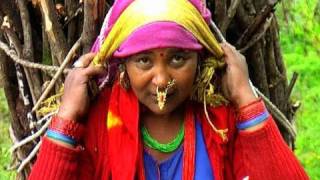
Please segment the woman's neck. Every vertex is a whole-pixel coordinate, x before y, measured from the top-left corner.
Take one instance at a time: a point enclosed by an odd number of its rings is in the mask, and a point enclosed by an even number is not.
[[[141,121],[142,119],[143,126],[145,126],[151,136],[159,142],[162,143],[166,143],[170,142],[175,138],[183,124],[184,118],[184,107],[180,107],[182,108],[178,108],[174,111],[167,114],[155,114],[152,112],[148,111],[144,112],[141,116]]]

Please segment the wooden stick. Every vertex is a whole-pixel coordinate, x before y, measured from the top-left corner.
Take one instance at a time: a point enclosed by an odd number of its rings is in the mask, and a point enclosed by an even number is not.
[[[84,1],[84,14],[82,36],[81,34],[82,38],[83,36],[82,41],[83,53],[86,53],[90,51],[91,47],[95,37],[96,37],[96,30],[94,16],[95,7],[94,5],[95,3],[96,2],[87,0],[88,1]]]
[[[292,91],[298,77],[298,73],[296,72],[294,72],[292,76],[291,80],[288,87],[288,91],[286,97],[286,98],[288,102],[291,95]]]
[[[290,122],[286,117],[271,101],[261,92],[256,88],[255,89],[255,90],[259,96],[263,99],[266,104],[266,105],[271,112],[271,113],[280,124],[287,130],[290,135],[291,136],[292,136],[294,140],[297,134],[295,129]]]
[[[252,37],[252,33],[253,35],[261,25],[273,10],[275,5],[278,3],[276,2],[268,2],[262,9],[259,14],[255,17],[253,21],[240,37],[237,41],[235,45],[236,47],[240,47],[244,45],[242,44],[247,44],[248,40]]]
[[[19,39],[13,29],[12,25],[10,23],[8,16],[6,16],[2,25],[1,24],[1,29],[3,29],[10,45],[14,48],[18,55],[18,57],[21,57],[23,53],[22,52],[22,46]],[[22,69],[19,64],[15,64],[17,77],[19,91],[23,99],[24,105],[27,106],[31,105],[32,95],[27,91],[28,87],[28,84],[25,83],[24,79],[27,79],[28,82],[28,75],[27,73],[23,73]]]
[[[8,45],[2,41],[0,39],[0,49],[2,49],[6,54],[8,56],[15,62],[25,67],[37,69],[39,69],[46,72],[51,71],[53,71],[54,72],[59,70],[59,66],[53,66],[40,64],[38,63],[30,62],[24,59],[18,57],[17,53],[14,50],[10,49]],[[70,70],[71,69],[66,69],[65,68],[64,73],[68,73]]]
[[[223,22],[222,20],[221,30],[222,32],[226,32],[227,29],[231,21],[236,13],[237,10],[241,2],[241,0],[232,0],[230,5],[227,11],[227,15],[225,16]]]
[[[33,140],[34,140],[43,134],[43,133],[47,128],[50,124],[51,123],[51,119],[52,115],[56,113],[56,112],[54,113],[46,116],[43,118],[50,118],[37,132],[16,143],[10,148],[10,152],[12,153],[18,148],[32,141]]]
[[[68,24],[81,13],[83,12],[83,7],[81,4],[80,7],[77,8],[76,12],[69,17],[68,18],[66,22],[64,23],[62,27],[63,27],[64,30],[65,26],[66,28]]]
[[[55,6],[53,1],[51,0],[40,0],[42,1],[37,1],[39,2],[39,6],[42,14],[43,19],[43,23],[48,39],[48,41],[50,45],[51,53],[55,56],[52,56],[54,60],[55,58],[58,62],[60,66],[63,62],[64,58],[67,56],[68,50],[67,40],[64,34],[60,23],[56,14]]]
[[[274,15],[275,14],[271,13],[270,17],[267,18],[265,22],[262,26],[262,28],[260,28],[259,32],[258,32],[254,35],[253,36],[249,42],[248,40],[248,42],[244,47],[239,50],[240,53],[243,53],[255,44],[263,37],[265,33],[269,28],[271,24],[272,20],[274,16]]]
[[[30,161],[31,161],[38,151],[42,142],[40,142],[42,141],[38,142],[36,146],[35,146],[31,152],[27,157],[27,158],[24,159],[19,166],[17,171],[19,174]]]
[[[223,43],[227,42],[223,35],[219,29],[216,25],[212,19],[210,22],[210,24],[211,26],[214,31],[215,35],[216,34],[218,41],[221,41],[219,42]]]
[[[17,3],[19,9],[23,31],[23,50],[22,57],[29,61],[33,61],[34,59],[34,50],[32,38],[32,29],[30,21],[30,18],[27,6],[27,4],[26,0],[18,0]],[[25,67],[23,67],[27,81],[29,86],[29,90],[31,95],[33,104],[35,104],[36,100],[40,97],[41,91],[41,82],[39,74],[37,70],[33,69],[28,69]]]
[[[65,68],[69,63],[71,61],[72,57],[77,49],[80,47],[81,43],[81,37],[80,37],[70,50],[66,57],[65,58],[59,69],[56,73],[53,78],[50,82],[48,86],[45,90],[40,97],[37,102],[32,109],[32,112],[35,112],[39,107],[41,103],[47,96],[55,84],[55,83],[62,73]]]

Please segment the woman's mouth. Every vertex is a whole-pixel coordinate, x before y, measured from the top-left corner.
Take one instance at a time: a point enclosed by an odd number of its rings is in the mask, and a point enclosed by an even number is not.
[[[168,92],[165,98],[166,103],[167,102],[171,100],[174,96],[176,94],[175,91],[170,91],[172,92]],[[151,95],[152,99],[153,102],[157,104],[158,102],[158,97],[156,93],[152,93]]]

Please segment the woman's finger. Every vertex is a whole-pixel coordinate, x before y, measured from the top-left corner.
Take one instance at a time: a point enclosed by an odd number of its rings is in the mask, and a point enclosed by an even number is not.
[[[93,59],[95,55],[95,53],[88,53],[84,55],[79,58],[73,65],[73,67],[78,68],[83,68],[88,67],[91,62]]]
[[[227,64],[231,64],[238,63],[237,60],[241,60],[246,58],[243,58],[243,55],[238,52],[235,47],[227,43],[223,43],[222,46],[221,46],[224,52],[225,56],[225,61]]]
[[[88,67],[83,70],[85,75],[89,77],[91,77],[95,76],[100,75],[106,72],[106,69],[102,67],[98,66],[90,65]]]
[[[221,47],[224,52],[225,57],[230,57],[233,53],[234,55],[234,52],[229,44],[225,43],[224,42],[221,46]],[[230,58],[225,58],[226,63],[228,63],[229,59]]]

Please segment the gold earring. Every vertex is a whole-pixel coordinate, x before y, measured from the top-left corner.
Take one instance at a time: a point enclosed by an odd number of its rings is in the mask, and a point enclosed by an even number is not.
[[[126,90],[130,89],[130,84],[129,80],[127,76],[127,74],[125,70],[125,66],[122,64],[120,64],[119,67],[120,74],[119,75],[119,83],[122,88]]]

